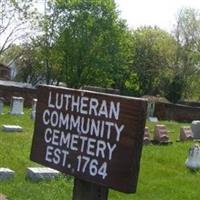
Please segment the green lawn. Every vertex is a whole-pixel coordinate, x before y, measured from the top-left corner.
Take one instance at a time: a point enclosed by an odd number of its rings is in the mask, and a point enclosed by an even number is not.
[[[193,173],[186,169],[184,163],[186,159],[188,149],[192,144],[192,142],[180,143],[175,142],[178,137],[180,127],[184,125],[184,124],[172,122],[163,122],[161,123],[166,124],[170,132],[170,137],[173,142],[173,145],[161,146],[156,146],[152,145],[148,146],[144,146],[142,155],[140,172],[138,186],[136,194],[125,194],[111,190],[109,194],[109,200],[170,200],[181,200],[179,199],[189,200],[193,199],[196,200],[200,199],[199,193],[200,177],[200,173]],[[0,131],[0,167],[8,167],[16,171],[16,175],[14,179],[8,181],[0,182],[0,192],[8,196],[9,200],[72,200],[73,179],[65,176],[64,175],[57,179],[52,181],[33,183],[25,179],[26,168],[32,166],[37,166],[37,164],[30,161],[29,159],[34,122],[30,118],[30,109],[25,109],[25,115],[21,116],[13,116],[6,114],[0,116],[0,127],[4,124],[16,124],[21,125],[24,129],[23,133],[19,133],[11,134]],[[147,125],[152,133],[155,125],[155,124],[147,122]],[[4,112],[8,114],[8,108],[7,106]]]

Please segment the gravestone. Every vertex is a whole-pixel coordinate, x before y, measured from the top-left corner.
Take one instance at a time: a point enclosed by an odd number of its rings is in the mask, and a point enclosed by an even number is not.
[[[156,122],[154,123],[158,122],[158,118],[156,117],[148,117],[148,120],[151,122]]]
[[[151,141],[148,127],[145,127],[144,136],[143,140],[143,144],[147,145],[151,143]]]
[[[15,97],[13,96],[11,100],[10,113],[10,114],[17,115],[22,115],[25,113],[23,112],[24,98],[22,97]]]
[[[187,126],[188,127],[181,127],[180,129],[180,133],[179,137],[180,141],[182,141],[193,140],[193,136],[191,128]]]
[[[199,120],[196,120],[192,121],[191,125],[191,129],[193,134],[193,138],[196,139],[200,139],[200,121]]]
[[[189,148],[188,155],[188,157],[185,162],[186,167],[192,170],[195,170],[200,169],[200,148],[198,144],[194,144],[193,146]]]
[[[8,132],[22,132],[23,130],[24,129],[20,126],[16,125],[3,125],[2,128],[3,131]]]
[[[0,193],[0,200],[8,200],[6,196]]]
[[[60,174],[61,173],[56,170],[50,168],[44,167],[29,167],[31,168],[27,168],[27,172],[26,177],[27,178],[33,181],[36,181],[49,180],[53,179],[59,176]]]
[[[159,124],[161,125],[156,125],[154,131],[154,137],[153,141],[157,143],[162,144],[171,143],[171,141],[169,141],[169,138],[167,129],[165,125],[163,125]]]
[[[2,97],[0,97],[0,114],[4,113],[3,112],[4,102],[4,98]]]
[[[155,106],[155,102],[151,100],[148,100],[147,107],[147,118],[152,117],[154,116]]]
[[[15,172],[12,170],[8,168],[0,168],[0,181],[2,181],[10,179],[14,177]]]
[[[36,100],[35,97],[32,101],[32,108],[31,115],[31,119],[35,120],[36,114],[37,98]]]

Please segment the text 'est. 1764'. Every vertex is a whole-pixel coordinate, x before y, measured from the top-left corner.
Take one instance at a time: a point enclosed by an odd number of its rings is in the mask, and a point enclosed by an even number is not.
[[[117,95],[110,95],[101,93],[50,86],[39,86],[38,91],[38,101],[36,113],[36,119],[33,139],[31,153],[31,160],[44,165],[58,170],[67,174],[72,175],[81,179],[111,188],[128,193],[135,192],[137,184],[140,162],[146,113],[146,101],[137,98],[125,97]]]

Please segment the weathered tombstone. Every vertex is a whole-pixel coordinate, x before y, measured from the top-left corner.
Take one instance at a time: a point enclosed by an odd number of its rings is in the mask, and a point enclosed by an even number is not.
[[[59,176],[60,172],[56,170],[50,168],[44,167],[29,167],[31,168],[27,168],[27,172],[26,177],[27,178],[33,181],[36,181],[49,180],[53,179]]]
[[[8,200],[6,196],[2,194],[0,194],[0,200]]]
[[[161,125],[160,123],[160,125],[156,125],[154,131],[154,137],[153,142],[161,144],[165,144],[170,143],[172,142],[169,140],[168,132],[167,129],[165,125]]]
[[[0,168],[0,181],[2,181],[10,179],[14,177],[15,172],[12,170],[8,168]]]
[[[138,98],[125,97],[88,91],[49,86],[39,86],[37,90],[38,101],[36,111],[36,119],[30,159],[43,165],[57,170],[73,176],[84,181],[121,191],[121,192],[132,193],[136,191],[140,162],[146,116],[146,101]],[[105,190],[105,197],[97,199],[107,198]],[[91,200],[88,196],[84,199]],[[78,200],[77,196],[73,199]]]
[[[22,97],[15,97],[13,96],[11,100],[10,113],[10,114],[17,115],[22,115],[24,114],[23,110],[24,98]]]
[[[154,117],[155,106],[155,102],[151,100],[148,100],[147,109],[147,118],[152,117]]]
[[[3,112],[4,102],[4,98],[0,97],[0,114],[4,113]]]
[[[198,144],[197,144],[193,145],[193,146],[189,148],[188,155],[188,157],[185,163],[186,167],[187,167],[192,170],[195,170],[200,169],[200,148]]]
[[[147,145],[151,143],[151,141],[148,127],[145,127],[144,137],[143,140],[143,144]]]
[[[193,135],[193,138],[196,139],[200,139],[200,121],[198,120],[194,120],[193,122],[192,120],[191,127]]]
[[[31,119],[35,120],[36,113],[37,99],[34,98],[32,102],[32,108],[31,115]]]
[[[16,125],[2,125],[2,130],[6,132],[22,132],[23,130],[24,129],[20,126]]]
[[[148,117],[148,119],[150,122],[154,122],[157,123],[158,122],[158,118],[156,117]]]
[[[191,128],[187,126],[188,127],[181,127],[180,129],[180,133],[179,137],[180,141],[194,140],[193,139],[193,137]]]

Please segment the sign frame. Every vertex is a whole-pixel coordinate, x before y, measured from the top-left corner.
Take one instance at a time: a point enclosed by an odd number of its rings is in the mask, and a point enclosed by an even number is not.
[[[83,180],[97,184],[123,192],[128,193],[132,193],[136,192],[143,142],[143,138],[146,118],[147,101],[143,99],[103,93],[52,86],[40,85],[37,90],[38,100],[36,111],[36,118],[30,158],[31,160],[43,165],[57,170]],[[57,117],[58,113],[63,113],[60,119],[67,115],[71,116],[68,120],[73,118],[80,119],[79,123],[84,119],[90,119],[90,131],[91,135],[91,123],[102,124],[98,127],[103,126],[105,130],[99,131],[99,137],[95,136],[93,126],[93,135],[87,136],[87,145],[85,145],[83,151],[83,141],[80,146],[80,135],[83,135],[83,128],[81,133],[69,128],[69,126],[64,130],[62,125],[57,121]],[[72,146],[66,148],[66,144],[60,143],[62,137],[67,140],[68,133],[71,134],[71,142]],[[62,151],[62,161],[58,158],[61,154]],[[101,148],[97,152],[97,147]],[[74,138],[72,143],[72,135]],[[68,105],[65,104],[68,100]],[[102,138],[100,136],[102,132]],[[65,162],[63,161],[65,157]]]

